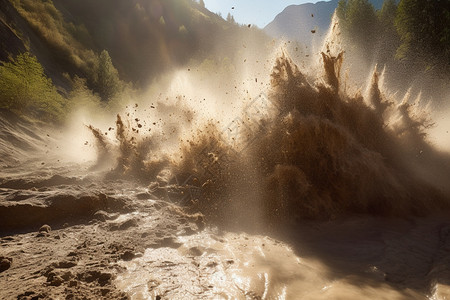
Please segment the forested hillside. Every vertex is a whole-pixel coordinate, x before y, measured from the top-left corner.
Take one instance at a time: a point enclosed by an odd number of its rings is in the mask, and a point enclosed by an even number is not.
[[[35,116],[52,116],[59,115],[71,105],[67,100],[75,94],[86,93],[105,103],[117,98],[126,90],[138,91],[166,72],[181,67],[194,60],[200,64],[204,59],[221,60],[234,55],[237,51],[228,47],[240,37],[256,36],[264,41],[265,35],[257,29],[228,22],[205,8],[204,3],[191,0],[116,0],[112,1],[102,0],[95,1],[83,0],[0,0],[1,7],[0,16],[0,59],[3,63],[0,67],[1,78],[0,107]],[[31,93],[42,86],[49,87],[46,99],[38,99]],[[25,88],[22,82],[31,81]],[[53,102],[58,103],[56,111]],[[52,105],[47,103],[51,97]],[[53,112],[47,113],[48,108]]]

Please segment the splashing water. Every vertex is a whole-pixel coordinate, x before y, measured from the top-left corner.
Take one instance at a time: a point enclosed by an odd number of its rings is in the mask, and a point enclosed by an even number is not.
[[[213,117],[195,126],[185,123],[181,127],[190,127],[181,139],[179,131],[168,128],[151,135],[142,135],[129,124],[125,125],[121,117],[117,116],[116,129],[116,166],[109,176],[133,178],[147,184],[158,180],[158,185],[183,189],[180,203],[203,213],[211,220],[226,225],[258,227],[304,219],[331,219],[341,216],[361,213],[386,216],[406,216],[421,215],[449,208],[450,192],[446,182],[450,175],[449,155],[435,149],[427,140],[427,130],[433,125],[425,109],[419,105],[420,97],[411,103],[409,93],[400,101],[382,91],[383,74],[374,69],[364,96],[359,92],[351,92],[347,80],[341,80],[341,70],[345,61],[340,39],[339,23],[335,15],[318,60],[322,66],[322,76],[312,75],[295,64],[284,50],[276,59],[270,75],[270,88],[246,105],[239,104],[241,111],[226,127]],[[179,143],[170,154],[168,143],[163,142],[162,135],[176,137],[172,142]],[[101,148],[106,146],[101,138],[93,131]],[[164,110],[170,110],[172,106],[166,106]]]
[[[114,173],[134,177],[149,183],[164,169],[188,187],[199,192],[190,204],[192,210],[199,210],[215,221],[256,223],[273,224],[286,220],[307,219],[327,219],[347,214],[362,213],[390,216],[419,215],[449,207],[448,191],[442,178],[449,178],[448,157],[437,151],[427,142],[425,130],[430,126],[430,122],[424,113],[414,111],[415,107],[405,99],[401,102],[385,97],[379,87],[379,74],[375,69],[365,99],[362,95],[351,96],[341,89],[340,74],[343,58],[343,52],[333,55],[329,51],[321,53],[325,76],[319,80],[307,77],[285,53],[277,58],[272,72],[270,93],[254,105],[259,114],[249,114],[248,109],[222,132],[213,120],[199,130],[188,142],[181,143],[181,159],[158,158],[151,150],[152,137],[126,136],[131,133],[118,115],[116,136],[120,149]],[[253,207],[256,211],[248,212],[248,207]]]

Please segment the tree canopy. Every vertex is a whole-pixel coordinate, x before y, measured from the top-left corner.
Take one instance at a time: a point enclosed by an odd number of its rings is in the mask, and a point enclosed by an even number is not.
[[[368,0],[340,0],[338,4],[337,13],[341,23],[341,27],[346,38],[368,52],[378,50],[382,60],[387,60],[395,58],[399,61],[404,60],[424,65],[428,68],[438,67],[450,73],[450,0],[402,0],[397,4],[397,0],[385,0],[381,10],[376,12]]]
[[[398,58],[403,59],[416,56],[421,59],[429,61],[434,61],[437,59],[444,59],[447,63],[447,69],[450,63],[450,1],[446,0],[403,0],[399,3],[395,21],[395,25],[403,43],[398,51]]]
[[[367,0],[341,0],[338,5],[337,13],[342,23],[345,32],[351,40],[369,48],[373,45],[375,37],[375,32],[377,25],[377,19],[373,5]]]

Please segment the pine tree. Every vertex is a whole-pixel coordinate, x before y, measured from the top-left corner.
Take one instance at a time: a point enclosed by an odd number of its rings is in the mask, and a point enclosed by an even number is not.
[[[402,45],[399,49],[398,54],[398,58],[408,58],[414,55],[426,60],[444,59],[448,69],[450,65],[450,1],[446,0],[402,0],[399,4],[395,24],[402,41]]]
[[[377,12],[377,14],[379,25],[378,33],[379,47],[378,45],[379,51],[378,56],[379,62],[384,63],[394,60],[396,51],[400,45],[400,38],[398,34],[395,26],[395,22],[397,11],[397,7],[396,0],[385,0],[381,10]]]
[[[95,81],[96,83],[96,89],[100,96],[102,100],[110,100],[119,91],[121,84],[117,70],[114,66],[107,50],[103,50],[100,55],[96,75],[97,77]]]
[[[338,3],[337,16],[339,17],[344,33],[349,40],[356,43],[367,51],[371,50],[376,41],[376,33],[378,22],[373,5],[367,0],[342,0]]]

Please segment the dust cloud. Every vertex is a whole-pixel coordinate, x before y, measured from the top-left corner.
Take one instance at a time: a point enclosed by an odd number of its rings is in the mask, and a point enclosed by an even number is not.
[[[449,191],[445,182],[450,174],[448,154],[434,148],[426,132],[433,126],[427,106],[421,105],[419,98],[412,100],[410,91],[400,100],[395,94],[385,93],[384,72],[379,72],[375,65],[369,73],[365,86],[353,90],[350,86],[354,83],[343,73],[347,56],[339,39],[338,24],[335,20],[319,55],[313,56],[322,66],[321,72],[303,71],[290,57],[286,49],[267,55],[265,60],[276,62],[266,77],[260,75],[268,65],[243,67],[233,77],[225,78],[226,73],[218,73],[210,78],[190,74],[195,68],[176,72],[167,85],[168,97],[161,93],[155,102],[134,105],[131,113],[117,115],[115,142],[116,161],[109,175],[135,179],[148,184],[157,180],[157,188],[183,184],[183,188],[196,194],[183,202],[190,210],[203,212],[211,221],[239,227],[248,226],[252,228],[305,219],[333,219],[340,216],[363,213],[385,216],[419,216],[449,208]],[[104,139],[93,130],[100,148],[106,149]],[[150,118],[142,114],[152,106],[155,112]],[[157,122],[144,124],[153,119]],[[105,156],[102,149],[99,156]]]

